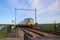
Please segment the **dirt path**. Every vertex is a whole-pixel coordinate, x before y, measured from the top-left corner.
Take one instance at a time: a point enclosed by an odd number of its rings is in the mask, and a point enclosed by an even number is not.
[[[14,30],[11,30],[7,35],[6,37],[9,38],[7,37],[12,38],[16,38],[16,34]]]
[[[18,31],[20,35],[20,38],[16,38],[16,34],[15,30],[11,30],[7,35],[5,38],[0,38],[0,40],[24,40],[21,35],[21,33],[19,29]]]
[[[0,38],[0,40],[23,40],[20,38]]]

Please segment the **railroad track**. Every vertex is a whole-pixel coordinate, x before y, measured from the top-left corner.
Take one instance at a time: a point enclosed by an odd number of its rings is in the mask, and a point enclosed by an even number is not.
[[[30,28],[33,29],[38,30],[39,31],[48,33],[56,35],[59,35],[60,37],[60,32],[53,31],[41,29],[35,28]]]
[[[42,31],[30,28],[25,28],[25,29],[35,33],[40,34],[44,36],[51,37],[59,37],[59,35],[49,34],[51,33],[42,32]]]
[[[43,37],[41,36],[45,37],[45,36],[36,32],[28,30],[29,29],[23,28],[19,28],[23,31],[26,32],[29,36],[34,37]]]
[[[32,35],[27,32],[22,28],[18,28],[20,29],[24,32],[26,32],[29,36],[34,37]]]

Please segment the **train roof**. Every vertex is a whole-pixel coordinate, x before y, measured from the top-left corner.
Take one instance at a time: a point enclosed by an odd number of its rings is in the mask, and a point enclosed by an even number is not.
[[[23,20],[34,20],[31,18],[26,18]]]

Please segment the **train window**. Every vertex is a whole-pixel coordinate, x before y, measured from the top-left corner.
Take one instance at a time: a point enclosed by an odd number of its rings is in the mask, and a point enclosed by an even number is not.
[[[33,22],[33,20],[29,20],[29,22]]]
[[[34,22],[34,20],[30,19],[26,19],[23,21],[28,22]]]

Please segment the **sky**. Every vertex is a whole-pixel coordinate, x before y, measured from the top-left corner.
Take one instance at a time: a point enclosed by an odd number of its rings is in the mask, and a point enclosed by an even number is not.
[[[18,9],[23,9],[21,8],[26,9],[36,9],[37,11],[36,10],[37,18],[37,23],[54,23],[55,20],[57,22],[55,23],[60,23],[60,0],[0,0],[0,24],[12,24],[12,20],[14,20],[15,18],[14,19],[15,15],[15,8]],[[25,10],[27,11],[21,10],[16,10],[16,20],[17,23],[20,22],[25,18],[33,18],[35,21],[35,11],[31,11]]]

